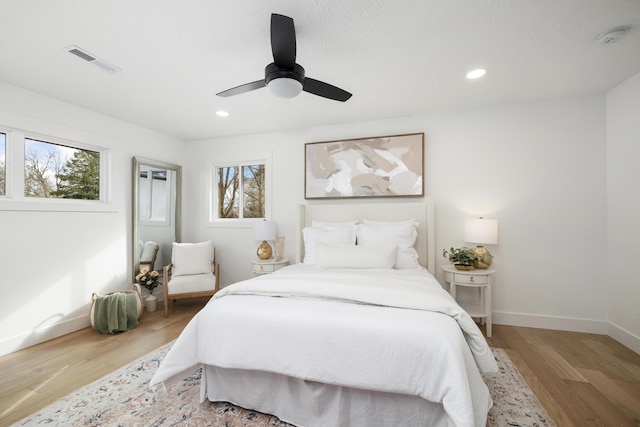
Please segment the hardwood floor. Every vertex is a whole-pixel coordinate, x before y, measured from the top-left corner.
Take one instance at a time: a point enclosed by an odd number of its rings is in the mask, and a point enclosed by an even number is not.
[[[570,426],[640,426],[640,356],[607,336],[527,328],[493,325],[493,338],[487,339],[491,346],[505,349],[542,404],[559,427]],[[176,338],[191,318],[206,303],[206,298],[199,300],[181,300],[171,309],[170,316],[165,319],[162,312],[144,313],[140,324],[136,329],[117,335],[101,335],[88,328],[0,358],[0,426],[9,425],[53,402],[79,387],[95,380]]]
[[[181,300],[170,306],[169,317],[165,318],[163,308],[151,313],[145,311],[137,328],[115,335],[102,335],[89,328],[84,329],[5,356],[0,357],[0,427],[12,424],[68,394],[74,390],[93,381],[175,339],[194,315],[205,305],[209,298]]]
[[[551,417],[559,427],[570,426],[640,426],[640,356],[608,336],[601,335],[528,328],[494,325],[492,338],[486,339],[492,347],[504,348]]]

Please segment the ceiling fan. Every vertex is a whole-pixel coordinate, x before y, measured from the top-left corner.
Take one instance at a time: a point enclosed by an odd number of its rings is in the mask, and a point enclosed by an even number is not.
[[[291,98],[296,96],[302,91],[333,100],[344,102],[350,98],[352,94],[337,87],[321,81],[306,77],[304,68],[295,62],[296,58],[296,39],[293,19],[283,15],[271,14],[271,45],[274,62],[266,66],[264,79],[245,84],[217,93],[218,96],[227,97],[236,95],[265,87],[269,88],[274,95],[284,98]]]

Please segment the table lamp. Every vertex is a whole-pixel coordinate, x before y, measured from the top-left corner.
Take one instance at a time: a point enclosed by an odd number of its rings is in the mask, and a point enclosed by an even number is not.
[[[272,241],[276,239],[276,222],[264,220],[256,222],[254,228],[254,239],[257,241],[262,241],[257,250],[257,255],[259,259],[264,260],[270,259],[273,252],[272,248],[267,241]]]
[[[476,255],[477,259],[475,263],[475,267],[481,269],[486,269],[491,265],[493,256],[490,253],[484,246],[484,244],[497,244],[498,240],[498,221],[493,219],[485,219],[481,217],[477,219],[465,219],[465,228],[464,241],[470,243],[474,243],[477,245],[473,250]]]

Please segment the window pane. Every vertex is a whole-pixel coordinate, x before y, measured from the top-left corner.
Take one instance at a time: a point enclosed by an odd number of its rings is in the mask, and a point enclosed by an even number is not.
[[[30,139],[25,139],[25,196],[30,197],[99,200],[100,156],[98,152],[65,146],[47,142]]]
[[[239,199],[239,179],[238,172],[239,168],[236,166],[229,167],[216,167],[217,175],[218,197],[218,218],[239,218],[239,211],[238,207]]]
[[[168,209],[170,201],[170,188],[168,180],[167,170],[152,170],[151,189],[151,219],[158,221],[167,221]]]
[[[6,134],[0,132],[0,196],[6,195],[6,189],[5,191],[6,185]]]
[[[265,168],[263,164],[260,165],[255,165],[243,166],[243,194],[244,198],[243,203],[243,218],[265,218]]]
[[[169,205],[171,198],[172,183],[171,185],[172,171],[151,168],[146,166],[141,166],[139,177],[139,219],[144,222],[165,222],[169,221]]]

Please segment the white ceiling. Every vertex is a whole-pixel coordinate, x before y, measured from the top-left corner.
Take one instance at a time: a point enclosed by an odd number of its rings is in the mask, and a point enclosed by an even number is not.
[[[604,92],[640,71],[640,0],[172,0],[0,0],[0,80],[185,140],[405,116],[415,114]],[[354,94],[345,104],[304,93],[291,100],[277,99],[264,89],[228,98],[217,97],[217,92],[264,77],[264,67],[272,61],[269,35],[270,13],[279,13],[294,18],[297,36],[297,61],[310,77],[328,82]],[[110,75],[67,53],[64,48],[73,44],[122,69]],[[617,26],[630,26],[627,36],[612,45],[597,44],[597,35]],[[486,77],[478,81],[465,80],[465,72],[479,66],[489,69]],[[232,115],[225,119],[217,118],[214,111],[224,109]]]

